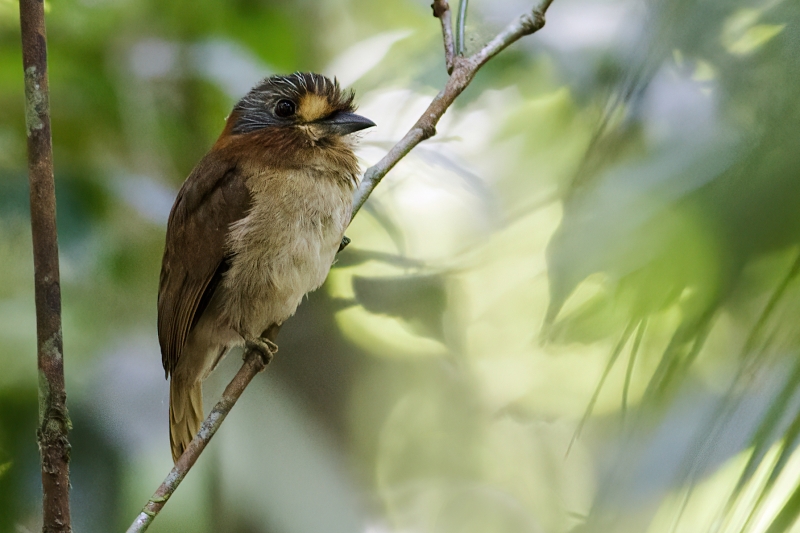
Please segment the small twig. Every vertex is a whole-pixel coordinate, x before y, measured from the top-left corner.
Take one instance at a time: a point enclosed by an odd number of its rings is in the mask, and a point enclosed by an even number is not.
[[[470,58],[477,61],[480,67],[511,44],[524,36],[532,34],[544,27],[545,23],[545,15],[548,8],[552,4],[553,0],[543,0],[538,8],[529,13],[525,13],[508,26],[485,46]]]
[[[440,19],[442,30],[444,44],[446,68],[448,74],[452,74],[454,63],[455,49],[452,29],[451,14],[447,0],[434,0],[432,5],[434,16]]]
[[[520,16],[480,50],[470,57],[454,57],[454,69],[444,89],[437,95],[423,114],[409,131],[377,164],[367,169],[354,199],[353,218],[356,215],[374,189],[388,172],[419,143],[435,135],[437,124],[445,112],[472,80],[479,69],[494,56],[522,37],[536,32],[545,26],[545,14],[553,0],[544,0],[537,8]]]
[[[457,41],[457,53],[459,56],[463,56],[466,49],[465,36],[465,32],[468,4],[468,0],[460,0],[457,18],[457,31],[456,35]]]
[[[544,15],[553,0],[543,0],[537,8],[519,17],[477,53],[468,57],[454,56],[449,6],[446,0],[433,0],[434,15],[441,20],[446,57],[452,58],[448,63],[448,71],[452,73],[445,87],[433,100],[425,112],[406,135],[375,165],[367,169],[358,190],[354,196],[353,217],[357,214],[374,189],[386,174],[419,143],[435,135],[437,123],[449,107],[468,85],[482,66],[501,51],[522,37],[538,31],[545,25]],[[257,356],[247,351],[243,366],[226,389],[223,397],[203,424],[201,429],[152,498],[148,502],[127,533],[139,533],[144,532],[177,487],[216,431],[247,385],[262,368],[255,368]]]
[[[252,350],[246,350],[243,365],[226,388],[221,398],[203,423],[198,433],[178,460],[164,481],[149,500],[140,514],[128,529],[126,533],[136,533],[145,531],[161,510],[195,463],[247,386],[257,374],[265,369],[266,365],[260,354]]]
[[[61,301],[56,218],[56,205],[53,169],[47,69],[46,32],[42,0],[20,0],[20,9],[23,64],[25,81],[27,143],[34,266],[39,380],[39,424],[37,435],[42,467],[43,511],[43,533],[71,533],[69,498],[69,471],[70,445],[68,439],[70,424],[67,412],[64,376],[61,319]]]

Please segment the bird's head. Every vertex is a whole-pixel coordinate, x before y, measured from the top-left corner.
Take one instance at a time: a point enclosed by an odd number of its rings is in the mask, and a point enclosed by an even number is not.
[[[298,72],[287,76],[272,76],[263,80],[235,105],[232,117],[233,121],[231,134],[246,134],[270,128],[292,129],[308,136],[313,143],[350,134],[376,125],[370,120],[354,113],[355,107],[353,103],[354,95],[352,91],[343,91],[337,82],[319,74]]]

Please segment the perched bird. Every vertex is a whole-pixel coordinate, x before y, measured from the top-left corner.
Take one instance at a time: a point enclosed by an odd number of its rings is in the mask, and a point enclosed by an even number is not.
[[[341,90],[337,82],[315,73],[297,73],[287,76],[272,76],[262,81],[235,105],[218,140],[185,180],[170,213],[158,295],[158,330],[163,365],[170,382],[170,439],[173,458],[176,462],[197,432],[203,419],[202,383],[231,347],[245,345],[259,350],[268,359],[277,348],[266,336],[266,332],[292,316],[304,295],[322,285],[338,251],[351,216],[352,194],[357,184],[358,166],[350,134],[376,124],[354,113],[353,92]]]

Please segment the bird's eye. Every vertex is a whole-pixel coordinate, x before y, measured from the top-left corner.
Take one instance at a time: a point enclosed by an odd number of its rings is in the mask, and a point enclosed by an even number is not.
[[[282,118],[286,118],[291,116],[295,114],[296,108],[295,104],[291,100],[284,99],[277,102],[275,109],[275,113],[278,117]]]

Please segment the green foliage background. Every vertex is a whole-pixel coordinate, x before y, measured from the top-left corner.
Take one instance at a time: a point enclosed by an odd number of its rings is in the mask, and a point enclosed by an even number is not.
[[[311,295],[281,332],[280,352],[267,373],[258,377],[151,531],[298,532],[800,532],[800,455],[798,332],[800,249],[800,5],[790,0],[555,0],[545,29],[490,62],[441,123],[437,137],[417,149],[388,176],[347,234],[353,239],[323,288]],[[123,531],[169,469],[166,391],[155,333],[155,302],[166,217],[179,184],[216,138],[233,103],[259,78],[278,71],[320,70],[355,88],[362,110],[379,128],[364,135],[359,153],[366,168],[404,134],[445,80],[439,26],[425,0],[209,1],[56,0],[46,3],[62,278],[67,387],[73,427],[73,511],[75,532]],[[34,309],[17,2],[0,0],[0,533],[40,530]],[[472,51],[530,4],[521,0],[472,0],[468,29]],[[212,404],[240,361],[233,353],[206,385],[206,403]]]

